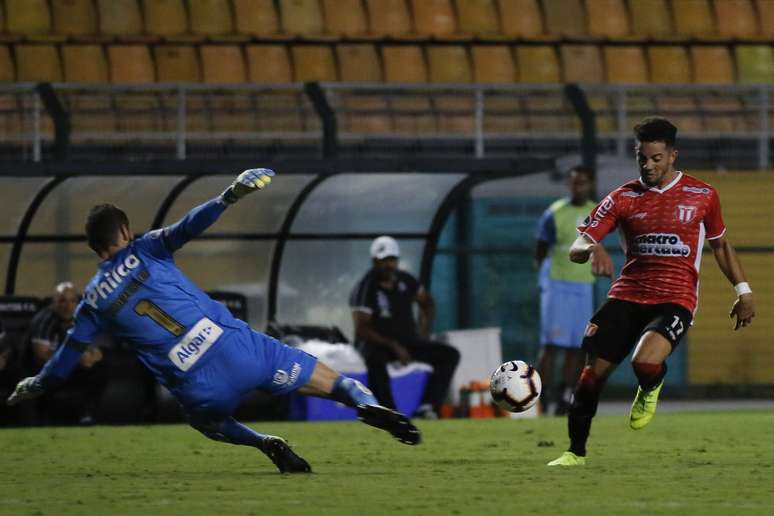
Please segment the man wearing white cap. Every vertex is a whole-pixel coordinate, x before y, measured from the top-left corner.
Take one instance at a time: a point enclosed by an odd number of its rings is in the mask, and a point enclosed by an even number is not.
[[[429,339],[434,311],[433,299],[415,277],[399,269],[400,248],[396,240],[388,236],[380,236],[372,242],[370,252],[372,267],[355,286],[350,296],[350,305],[353,316],[357,346],[364,358],[368,371],[369,386],[380,403],[391,408],[395,407],[386,366],[389,362],[398,361],[404,364],[414,361],[424,362],[433,366],[434,371],[428,383],[420,406],[415,413],[415,417],[436,418],[439,406],[445,400],[450,382],[460,358],[459,352],[455,348]],[[414,319],[413,306],[416,301],[419,307],[419,324]]]

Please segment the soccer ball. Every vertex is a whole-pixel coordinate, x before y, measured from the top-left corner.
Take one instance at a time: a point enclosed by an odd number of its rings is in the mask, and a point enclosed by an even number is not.
[[[492,373],[490,383],[490,391],[493,399],[499,407],[510,412],[523,412],[535,405],[540,396],[542,385],[541,379],[537,371],[527,363],[518,360],[504,363]]]

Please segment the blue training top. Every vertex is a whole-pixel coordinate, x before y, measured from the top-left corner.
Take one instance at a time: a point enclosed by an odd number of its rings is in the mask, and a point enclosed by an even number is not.
[[[133,241],[125,248],[99,264],[97,272],[85,288],[83,299],[76,309],[73,326],[69,331],[66,343],[46,365],[39,376],[43,382],[56,378],[66,378],[77,363],[80,352],[102,332],[129,341],[142,363],[152,372],[158,381],[169,388],[175,387],[188,372],[202,366],[215,353],[206,353],[224,334],[247,327],[246,323],[233,317],[224,305],[211,299],[178,269],[173,258],[173,253],[216,221],[226,208],[223,202],[218,197],[193,209],[180,221],[163,229],[152,231]]]

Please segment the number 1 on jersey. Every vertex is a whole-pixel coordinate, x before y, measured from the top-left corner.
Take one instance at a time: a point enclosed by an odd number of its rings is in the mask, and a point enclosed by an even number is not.
[[[176,336],[182,335],[184,328],[181,324],[155,304],[147,299],[140,299],[134,307],[135,312],[141,316],[148,316],[156,323],[166,330]]]

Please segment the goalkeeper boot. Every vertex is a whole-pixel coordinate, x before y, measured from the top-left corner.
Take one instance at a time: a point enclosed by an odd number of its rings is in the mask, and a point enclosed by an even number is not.
[[[547,466],[580,466],[585,465],[585,457],[576,455],[576,454],[570,451],[565,451],[560,457],[548,463],[547,462]]]
[[[635,430],[641,429],[648,425],[653,418],[655,414],[659,395],[664,383],[663,381],[656,387],[647,391],[638,386],[637,394],[631,408],[630,415],[630,427]]]
[[[400,413],[379,405],[357,405],[357,411],[358,419],[364,423],[377,428],[382,429],[388,432],[401,443],[411,445],[415,445],[419,443],[421,438],[419,430],[413,425],[407,417]]]
[[[274,463],[281,473],[310,473],[311,469],[310,465],[293,451],[284,439],[274,436],[267,436],[263,443],[262,450]]]

